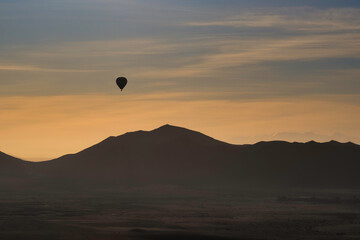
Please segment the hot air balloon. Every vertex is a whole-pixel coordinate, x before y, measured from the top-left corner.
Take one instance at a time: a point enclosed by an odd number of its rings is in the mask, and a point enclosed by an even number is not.
[[[119,77],[116,79],[116,83],[121,90],[122,91],[126,85],[127,83],[127,79],[124,77]]]

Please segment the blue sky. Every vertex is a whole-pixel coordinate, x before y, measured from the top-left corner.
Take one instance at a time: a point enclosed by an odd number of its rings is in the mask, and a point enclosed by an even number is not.
[[[76,113],[79,122],[88,120],[89,115],[99,120],[96,126],[106,124],[106,116],[98,109],[106,109],[107,99],[118,99],[118,90],[114,85],[114,79],[118,76],[128,76],[129,84],[121,100],[135,105],[139,103],[150,104],[168,115],[153,118],[150,110],[134,108],[134,111],[149,111],[139,120],[129,116],[120,116],[111,121],[124,121],[123,127],[100,129],[89,136],[80,132],[89,131],[78,126],[76,141],[85,143],[74,148],[66,147],[55,152],[75,151],[110,134],[114,135],[130,130],[149,129],[163,123],[175,123],[207,132],[221,139],[239,143],[255,137],[284,132],[313,132],[330,136],[337,132],[347,136],[349,140],[357,141],[360,134],[358,110],[360,89],[360,1],[344,0],[340,1],[326,0],[309,1],[259,0],[246,1],[182,0],[85,0],[16,0],[8,1],[0,0],[0,101],[0,115],[13,117],[3,117],[0,134],[14,140],[0,140],[0,150],[15,152],[15,145],[29,140],[19,141],[21,129],[31,135],[37,131],[44,132],[33,144],[53,139],[43,127],[42,120],[65,129],[73,129],[73,125],[63,125],[58,122],[74,122],[72,113]],[[174,113],[173,109],[186,103],[197,109],[195,116],[186,116],[184,112]],[[69,99],[78,99],[83,105],[75,109],[63,109]],[[37,111],[37,106],[42,106],[32,120],[24,123],[16,120],[27,117],[27,113]],[[258,103],[253,109],[270,113],[265,116],[249,110],[245,111],[242,106]],[[221,106],[229,112],[219,113],[210,109],[212,105]],[[284,124],[283,116],[293,117],[296,124]],[[52,136],[62,142],[70,135],[61,137]],[[222,122],[227,122],[228,128],[218,128]],[[241,110],[244,115],[227,115]],[[96,104],[92,99],[104,99]],[[254,125],[257,121],[261,122],[261,127]],[[242,118],[251,114],[252,119]],[[45,112],[52,112],[49,117]],[[325,122],[319,126],[318,121]]]

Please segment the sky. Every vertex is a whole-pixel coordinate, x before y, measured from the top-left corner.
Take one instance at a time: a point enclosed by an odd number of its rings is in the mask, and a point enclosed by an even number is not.
[[[360,142],[360,0],[300,0],[296,1],[272,0],[87,0],[0,0],[0,151],[27,160],[36,161],[53,159],[65,154],[77,152],[106,138],[137,130],[151,130],[165,124],[170,124],[197,130],[218,139],[235,144],[253,143],[263,140],[307,141],[313,139],[319,141],[331,140]],[[114,83],[118,76],[126,76],[130,82],[121,93]]]

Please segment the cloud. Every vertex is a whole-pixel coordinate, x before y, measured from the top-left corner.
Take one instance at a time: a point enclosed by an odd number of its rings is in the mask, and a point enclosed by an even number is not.
[[[26,71],[71,72],[86,72],[99,71],[122,65],[134,70],[134,76],[144,77],[144,76],[164,78],[191,76],[224,68],[239,67],[250,64],[255,64],[263,62],[298,60],[313,60],[325,58],[339,58],[343,57],[354,58],[360,58],[360,33],[347,33],[345,34],[328,34],[324,35],[318,34],[298,36],[256,38],[234,38],[230,39],[214,38],[199,38],[189,39],[185,42],[161,39],[132,39],[120,41],[71,42],[58,46],[50,46],[37,50],[25,52],[24,59],[32,59],[36,61],[47,62],[45,66],[13,65],[0,65],[0,70]],[[86,70],[81,63],[75,63],[77,69],[63,68],[56,68],[52,66],[47,66],[54,59],[68,60],[74,65],[74,59],[84,59],[91,68]],[[162,62],[163,59],[172,59],[168,63],[156,66],[158,61]],[[184,54],[204,48],[203,52]],[[147,57],[152,57],[153,62],[148,62]],[[142,65],[136,65],[135,60]],[[146,70],[137,71],[141,68]],[[176,59],[171,58],[176,55]]]
[[[131,81],[131,94],[149,93],[208,92],[220,91],[223,99],[251,99],[269,97],[276,97],[280,95],[294,96],[314,94],[340,94],[347,93],[356,94],[360,88],[356,82],[357,72],[344,69],[338,66],[336,70],[333,69],[334,64],[318,69],[312,63],[334,59],[358,59],[360,54],[359,9],[328,9],[298,8],[256,8],[239,10],[237,15],[226,16],[229,11],[217,13],[204,11],[201,16],[201,10],[188,8],[187,18],[174,11],[175,18],[165,22],[169,25],[152,35],[145,31],[142,36],[131,34],[131,29],[125,28],[121,36],[105,34],[87,38],[74,38],[69,41],[60,41],[55,44],[51,42],[42,44],[7,45],[1,46],[4,54],[0,61],[1,95],[64,95],[91,93],[116,94],[113,88],[113,79],[119,75],[127,76]],[[299,62],[310,62],[307,67],[293,72],[288,67],[292,61],[293,70]],[[107,1],[108,5],[96,5],[96,9],[101,7],[100,16],[107,8],[112,6],[112,1]],[[141,1],[130,7],[140,15],[139,4],[143,6]],[[170,18],[168,13],[159,18],[164,19]],[[143,19],[130,19],[139,22],[140,26]],[[216,28],[202,28],[201,26],[216,26]],[[203,93],[197,96],[208,99]],[[171,4],[167,4],[165,9],[171,9]],[[115,5],[109,13],[114,14]],[[154,17],[152,24],[160,19]],[[123,5],[116,4],[116,9]]]
[[[292,61],[311,61],[320,59],[335,58],[359,58],[360,54],[360,33],[351,33],[347,34],[317,35],[303,36],[295,36],[276,38],[264,38],[260,39],[256,38],[251,39],[219,40],[213,42],[212,46],[216,46],[212,54],[205,55],[196,62],[186,66],[163,69],[159,68],[155,68],[135,74],[138,77],[151,76],[161,78],[186,77],[209,74],[224,69],[229,69],[233,67],[242,67],[251,64],[259,64],[265,62]]]
[[[224,17],[228,11],[216,14],[212,11],[201,16],[199,8],[191,9],[187,18],[177,12],[172,13],[177,16],[166,22],[167,26],[162,28],[155,34],[144,32],[140,36],[136,34],[128,34],[132,28],[125,28],[121,36],[98,33],[98,37],[92,37],[60,41],[55,44],[51,42],[37,45],[2,45],[3,56],[0,60],[0,78],[4,79],[2,83],[2,95],[6,91],[16,94],[24,94],[24,90],[31,94],[39,94],[32,85],[37,84],[36,89],[41,89],[49,94],[109,92],[110,80],[119,75],[124,75],[131,79],[136,93],[161,90],[167,92],[188,91],[187,89],[219,90],[236,89],[247,92],[255,97],[261,92],[265,93],[271,91],[276,95],[283,88],[283,92],[294,93],[295,85],[298,89],[307,88],[310,81],[317,83],[311,87],[323,93],[323,86],[318,84],[318,79],[325,79],[332,68],[322,69],[322,76],[315,75],[315,66],[310,66],[295,76],[286,68],[289,62],[311,62],[332,59],[357,59],[360,55],[359,9],[328,9],[298,8],[254,8],[250,11],[246,9],[230,17]],[[9,80],[26,84],[30,88],[11,88]],[[138,14],[142,11],[143,2],[138,2],[130,8]],[[167,12],[159,18],[155,17],[149,23],[157,25],[157,20],[170,18]],[[97,5],[95,9],[101,7],[100,15],[113,4],[111,0],[106,7]],[[31,72],[26,78],[20,72]],[[341,81],[340,77],[337,83],[333,82],[331,86],[336,86]],[[200,26],[217,26],[217,28],[204,28]],[[143,18],[137,20],[142,27]],[[291,78],[291,84],[283,85]],[[167,4],[165,9],[171,9],[171,5]],[[112,15],[114,9],[109,9]],[[116,8],[123,6],[116,4]],[[56,86],[61,83],[61,88]]]
[[[93,72],[96,70],[84,69],[85,70],[79,69],[61,69],[51,68],[41,67],[22,65],[0,65],[0,71],[21,71],[40,72]]]
[[[202,22],[190,22],[185,25],[191,26],[206,27],[211,26],[230,27],[241,28],[245,27],[264,28],[282,28],[294,31],[307,31],[319,33],[320,32],[354,30],[360,30],[360,10],[353,8],[331,9],[322,10],[311,8],[299,8],[267,9],[266,11],[246,12],[239,15],[226,18],[222,20]],[[270,15],[269,12],[273,12]]]
[[[340,73],[343,69],[338,69],[337,79],[330,73],[334,70],[330,67],[322,68],[321,72],[311,65],[302,72],[297,71],[296,76],[285,68],[290,61],[302,61],[310,62],[331,59],[355,59],[360,57],[360,33],[316,34],[293,36],[243,37],[224,37],[220,36],[206,37],[196,37],[178,40],[154,38],[141,39],[137,38],[117,41],[100,41],[72,42],[54,46],[51,45],[33,49],[21,50],[21,58],[15,55],[6,62],[10,63],[0,65],[0,76],[5,79],[22,82],[36,81],[37,85],[29,84],[29,88],[20,88],[10,89],[10,84],[6,85],[12,93],[30,91],[34,88],[46,90],[50,94],[63,94],[67,91],[72,94],[78,92],[109,92],[113,78],[118,75],[124,75],[131,79],[135,93],[161,90],[165,92],[191,91],[194,89],[206,91],[213,89],[236,89],[238,84],[244,82],[239,90],[249,96],[253,93],[253,97],[258,97],[261,92],[265,93],[271,91],[276,95],[281,91],[289,95],[295,92],[306,94],[300,89],[311,88],[323,94],[330,88],[333,94],[338,81],[351,77],[349,70],[342,78]],[[60,74],[44,76],[29,75],[25,78],[21,75],[10,74],[10,72],[56,73]],[[319,81],[329,82],[329,78],[333,79],[331,84],[320,88]],[[286,78],[297,80],[285,85]],[[62,88],[53,88],[54,84],[59,84]],[[352,78],[357,75],[353,70]],[[312,80],[313,86],[307,86]],[[35,65],[27,65],[30,61]],[[275,62],[278,67],[271,66]],[[268,75],[260,75],[261,71]],[[270,87],[269,82],[273,83]]]

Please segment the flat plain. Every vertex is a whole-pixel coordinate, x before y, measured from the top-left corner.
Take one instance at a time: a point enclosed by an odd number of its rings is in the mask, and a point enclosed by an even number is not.
[[[198,239],[202,240],[233,239],[360,239],[360,190],[341,190],[331,189],[313,190],[299,189],[295,190],[257,189],[193,188],[174,186],[157,186],[123,188],[119,187],[98,190],[73,188],[66,191],[59,191],[52,189],[25,189],[18,191],[3,189],[0,199],[0,238],[4,240],[9,239],[66,239],[73,240],[78,239],[101,240],[124,239],[132,240],[151,239]]]

